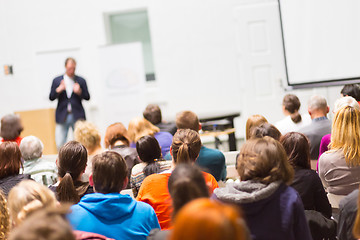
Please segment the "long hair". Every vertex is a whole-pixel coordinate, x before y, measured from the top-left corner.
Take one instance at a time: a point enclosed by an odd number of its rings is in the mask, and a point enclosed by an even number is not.
[[[104,142],[105,148],[111,148],[114,146],[115,142],[119,140],[123,142],[128,146],[130,145],[130,141],[132,141],[129,139],[127,130],[123,124],[119,122],[112,124],[107,128],[105,133]]]
[[[19,174],[20,167],[21,169],[22,167],[21,156],[21,152],[19,147],[18,146],[15,142],[4,142],[0,144],[0,179],[10,176],[14,175]]]
[[[340,108],[336,113],[333,120],[331,136],[330,149],[335,151],[339,150],[343,151],[347,165],[351,167],[360,165],[360,111],[350,106],[345,106],[347,107]]]
[[[138,117],[133,119],[129,122],[128,131],[128,135],[132,142],[136,143],[139,139],[143,136],[149,135],[154,136],[155,133],[160,132],[160,129],[144,118],[142,117]]]
[[[160,172],[160,166],[158,162],[158,161],[162,160],[161,148],[160,147],[158,142],[155,137],[151,136],[147,135],[149,136],[144,136],[139,139],[136,143],[136,149],[139,157],[141,161],[145,162],[147,164],[143,170],[145,176],[148,176],[154,173],[156,173]]]
[[[282,103],[286,111],[287,110],[290,114],[291,119],[294,123],[298,123],[301,122],[302,119],[300,114],[298,111],[301,105],[300,101],[296,95],[290,94],[286,94],[283,99],[283,103]]]
[[[289,159],[289,163],[294,167],[299,167],[307,169],[311,169],[310,160],[310,147],[309,142],[307,138],[304,134],[296,132],[290,132],[281,137],[280,141],[284,148],[287,154]]]
[[[189,129],[179,129],[174,135],[171,147],[172,147],[172,155],[173,159],[176,164],[181,163],[194,163],[196,160],[200,152],[201,146],[201,140],[199,135],[196,131]]]
[[[264,116],[260,115],[252,115],[247,119],[246,126],[246,140],[250,139],[251,137],[251,133],[253,128],[259,126],[264,123],[266,123],[268,122],[266,118]]]

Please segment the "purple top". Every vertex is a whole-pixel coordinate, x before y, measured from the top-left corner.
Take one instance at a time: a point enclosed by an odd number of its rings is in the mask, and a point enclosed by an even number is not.
[[[316,168],[318,172],[318,168],[319,160],[320,156],[325,152],[329,150],[328,147],[329,143],[330,145],[331,138],[331,134],[326,134],[328,135],[323,136],[321,140],[319,151],[319,155],[317,163],[317,168]]]

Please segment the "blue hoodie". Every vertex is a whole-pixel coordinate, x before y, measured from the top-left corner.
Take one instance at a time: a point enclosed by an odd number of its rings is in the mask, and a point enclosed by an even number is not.
[[[78,204],[72,206],[71,208],[72,212],[67,216],[74,230],[78,230],[96,233],[112,238],[117,239],[145,240],[151,230],[156,228],[160,228],[156,215],[152,207],[145,203],[136,201],[128,195],[124,195],[117,193],[104,194],[100,193],[86,194]]]

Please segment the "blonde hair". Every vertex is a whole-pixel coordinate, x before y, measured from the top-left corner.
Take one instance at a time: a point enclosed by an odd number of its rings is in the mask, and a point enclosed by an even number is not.
[[[160,129],[144,118],[142,117],[138,117],[131,120],[128,127],[128,136],[132,142],[136,143],[141,137],[148,135],[154,136],[155,133],[160,132]]]
[[[2,191],[0,189],[0,240],[4,240],[7,239],[7,235],[9,231],[9,215],[8,211],[6,198]]]
[[[266,118],[264,116],[260,115],[256,114],[258,115],[252,115],[247,119],[246,126],[246,140],[250,139],[252,137],[251,133],[253,128],[259,126],[264,123],[266,123],[268,122]]]
[[[8,197],[8,205],[10,216],[11,221],[13,225],[17,225],[23,221],[28,215],[39,209],[47,207],[55,207],[57,202],[55,195],[51,190],[44,186],[34,181],[30,180],[24,180],[14,187],[11,190]]]
[[[344,154],[347,165],[351,167],[360,165],[360,111],[352,106],[347,106],[339,109],[336,113],[334,117],[332,127],[331,138],[330,149],[335,151],[342,150]]]
[[[99,130],[97,129],[95,125],[87,121],[80,120],[75,123],[74,138],[75,140],[79,142],[87,148],[89,152],[93,151],[97,148],[101,147],[100,142],[101,142],[101,138]]]

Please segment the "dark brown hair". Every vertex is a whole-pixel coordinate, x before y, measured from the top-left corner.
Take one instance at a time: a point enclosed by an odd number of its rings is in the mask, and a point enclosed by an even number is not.
[[[280,141],[284,148],[286,153],[287,153],[289,162],[293,167],[299,167],[307,169],[311,169],[310,162],[310,149],[309,142],[307,138],[304,134],[296,132],[290,132],[281,137]]]
[[[356,101],[360,101],[360,88],[358,84],[347,84],[342,88],[341,93],[344,96],[350,96],[356,99]]]
[[[0,134],[2,138],[6,141],[13,140],[20,136],[21,132],[23,131],[23,127],[21,123],[21,120],[19,116],[14,114],[8,114],[10,115],[5,115],[1,120],[1,132]]]
[[[155,137],[151,136],[147,135],[149,136],[144,136],[139,139],[136,143],[136,149],[139,157],[141,161],[145,162],[147,164],[143,170],[145,176],[148,176],[154,173],[156,173],[160,172],[160,165],[156,162],[162,160],[161,148],[160,147],[158,142]]]
[[[19,171],[22,166],[21,157],[21,153],[17,143],[13,142],[4,142],[0,144],[0,179],[10,176],[14,175],[19,174]]]
[[[96,192],[107,194],[108,193],[119,193],[123,189],[124,185],[124,181],[127,176],[127,166],[125,161],[122,156],[118,153],[114,151],[108,151],[94,156],[93,161],[92,159],[93,177],[94,187]]]
[[[281,132],[273,125],[269,123],[264,123],[259,126],[252,129],[252,132],[251,137],[254,138],[261,138],[267,136],[274,138],[274,139],[279,141],[281,136]]]
[[[80,174],[85,170],[87,162],[87,150],[83,145],[76,141],[69,141],[62,147],[59,152],[57,166],[58,164],[58,174],[60,178],[62,178],[59,184],[56,189],[57,198],[61,202],[67,202],[76,203],[80,200],[80,196],[87,190],[83,189],[76,190],[74,182],[78,181]]]
[[[197,132],[199,131],[199,121],[198,117],[194,112],[190,111],[181,111],[183,112],[179,112],[176,116],[176,127],[179,129],[191,129]]]
[[[118,122],[117,123],[111,124],[106,130],[105,136],[104,139],[105,148],[112,148],[115,143],[115,142],[119,140],[123,142],[128,146],[129,146],[130,142],[130,140],[127,134],[127,131],[125,127],[122,123]]]
[[[172,155],[173,159],[176,164],[181,163],[194,163],[196,160],[199,154],[201,147],[201,140],[199,135],[196,131],[189,129],[179,129],[175,134],[173,138],[172,145]]]
[[[282,103],[286,111],[287,110],[290,114],[290,116],[293,122],[296,123],[300,122],[302,119],[300,113],[297,111],[299,110],[301,105],[300,101],[296,95],[291,94],[287,94],[283,99],[283,103]]]
[[[159,106],[155,104],[149,104],[146,108],[143,113],[143,117],[149,121],[153,124],[155,125],[161,123],[162,119],[162,116],[161,111]]]
[[[240,151],[237,161],[237,170],[242,181],[253,180],[266,184],[277,181],[281,181],[287,184],[291,183],[293,178],[294,172],[289,162],[285,151],[281,143],[272,138],[267,136],[263,138],[251,139],[244,143]]]

